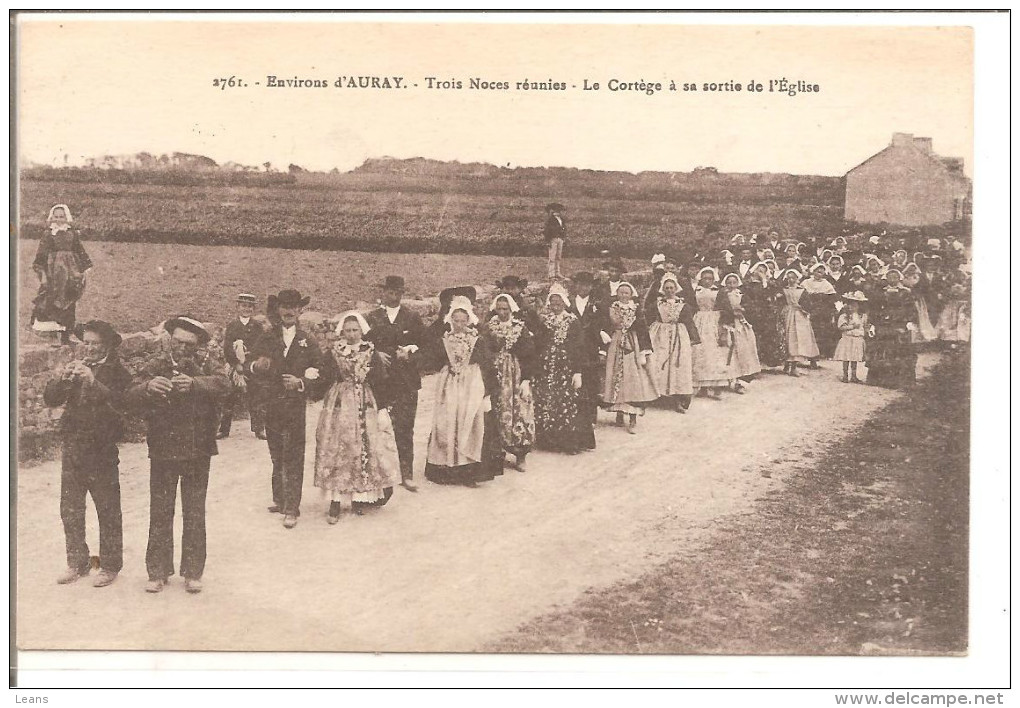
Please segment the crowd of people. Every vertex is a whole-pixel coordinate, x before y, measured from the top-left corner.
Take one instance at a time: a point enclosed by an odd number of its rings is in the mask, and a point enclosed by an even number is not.
[[[164,353],[132,378],[116,358],[120,337],[110,324],[96,320],[72,329],[84,346],[84,357],[65,366],[45,388],[47,405],[65,405],[61,510],[65,531],[68,568],[57,582],[70,583],[90,573],[90,556],[85,540],[85,494],[92,493],[100,524],[99,587],[113,582],[122,566],[117,440],[123,415],[133,413],[146,420],[150,467],[150,523],[146,561],[149,592],[161,592],[174,571],[173,519],[178,486],[182,497],[183,531],[180,570],[188,592],[201,592],[205,558],[205,494],[217,440],[229,435],[237,397],[247,397],[252,433],[267,441],[271,467],[269,512],[282,514],[284,529],[298,524],[304,484],[307,403],[322,400],[314,441],[314,484],[328,499],[327,524],[387,503],[397,486],[414,493],[414,428],[428,431],[423,476],[434,484],[475,487],[513,468],[525,473],[532,449],[575,455],[596,449],[596,424],[601,410],[628,433],[638,435],[638,420],[652,404],[687,415],[696,396],[710,400],[748,392],[764,370],[794,376],[827,360],[842,362],[842,382],[859,383],[858,364],[865,363],[868,384],[899,388],[914,382],[918,348],[944,342],[953,347],[969,341],[969,265],[961,243],[925,242],[911,255],[887,234],[840,236],[811,245],[771,233],[761,238],[736,235],[717,254],[658,253],[651,259],[651,280],[642,288],[627,279],[622,259],[608,258],[600,271],[556,275],[537,300],[522,277],[505,276],[486,308],[472,285],[442,289],[438,318],[429,325],[403,303],[404,278],[393,274],[380,284],[380,305],[368,313],[344,312],[324,347],[298,321],[310,298],[291,288],[267,299],[268,329],[254,317],[259,300],[249,292],[237,295],[237,315],[224,330],[225,369],[202,354],[212,335],[191,315],[172,316],[164,325],[170,343]],[[40,245],[41,286],[36,319],[61,308],[48,301],[68,281],[48,271],[84,272],[81,243],[60,234]],[[417,410],[422,385],[430,386],[434,406],[427,412]],[[59,256],[64,241],[71,257]]]

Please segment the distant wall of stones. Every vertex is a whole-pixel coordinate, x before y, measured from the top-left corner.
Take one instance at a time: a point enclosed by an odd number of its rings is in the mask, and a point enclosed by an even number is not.
[[[52,457],[58,448],[58,423],[64,407],[49,408],[43,401],[43,392],[48,381],[56,375],[66,363],[82,356],[79,345],[56,346],[41,342],[21,341],[18,348],[18,460],[32,460]],[[137,377],[149,362],[161,356],[169,346],[169,336],[159,323],[150,330],[122,335],[123,339],[118,351],[122,361],[133,377]],[[328,336],[335,328],[342,313],[330,315],[314,311],[304,311],[300,319],[301,327],[316,338],[322,348],[329,346]],[[222,348],[224,323],[205,323],[213,336],[206,353],[217,367],[224,368]],[[439,311],[439,300],[435,297],[418,300],[405,300],[402,305],[418,313],[427,324],[434,321]],[[477,287],[476,312],[480,319],[485,320],[495,288]],[[140,420],[128,416],[125,421],[125,440],[141,440],[144,435],[144,427]],[[537,283],[529,286],[527,291],[540,306],[548,290],[548,284]],[[627,278],[640,288],[648,282],[648,272],[626,274]],[[365,313],[378,305],[359,301],[355,307]],[[244,417],[243,402],[238,401],[235,417]],[[256,317],[266,326],[265,317]]]

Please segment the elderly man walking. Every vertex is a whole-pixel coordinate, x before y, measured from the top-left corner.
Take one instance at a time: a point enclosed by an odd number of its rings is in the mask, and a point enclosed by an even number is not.
[[[97,513],[100,532],[100,572],[93,584],[97,587],[107,586],[115,580],[123,565],[122,519],[119,474],[119,457],[117,445],[122,429],[121,407],[123,394],[132,381],[115,352],[122,339],[107,322],[93,320],[77,328],[75,335],[83,341],[84,358],[69,363],[44,388],[44,401],[50,407],[66,405],[60,424],[62,440],[61,491],[60,512],[65,532],[67,569],[56,581],[60,584],[72,583],[90,572],[90,557],[86,539],[86,498],[91,494]]]
[[[148,365],[141,381],[129,390],[128,399],[145,417],[150,464],[150,519],[146,563],[149,581],[145,591],[160,593],[174,571],[174,518],[177,490],[180,485],[183,525],[180,573],[185,578],[185,589],[190,593],[201,593],[206,557],[206,529],[205,506],[212,456],[217,454],[216,436],[221,402],[231,392],[231,384],[220,368],[214,366],[201,351],[211,338],[204,325],[188,314],[167,319],[163,329],[170,335],[168,351]]]

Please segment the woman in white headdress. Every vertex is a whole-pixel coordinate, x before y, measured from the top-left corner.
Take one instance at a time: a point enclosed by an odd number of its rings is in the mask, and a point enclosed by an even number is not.
[[[828,278],[828,267],[820,262],[809,269],[809,277],[800,282],[806,293],[802,303],[809,313],[816,342],[818,346],[820,358],[831,358],[839,337],[835,322],[837,311],[835,305],[838,298],[838,294],[833,284]],[[811,361],[812,368],[817,368],[817,359]]]
[[[75,324],[76,304],[84,292],[87,272],[94,266],[81,243],[80,234],[70,227],[73,221],[69,208],[59,203],[50,209],[47,219],[49,230],[41,237],[33,268],[40,280],[40,288],[34,303],[32,318],[32,329],[41,332],[60,332],[62,341],[67,343]]]
[[[817,359],[819,351],[812,327],[810,315],[801,303],[806,290],[800,285],[801,273],[793,269],[788,269],[781,274],[780,279],[783,289],[783,306],[780,318],[785,327],[786,361],[783,371],[792,376],[798,376],[797,365]]]
[[[428,369],[439,369],[434,410],[434,417],[428,447],[425,477],[436,484],[455,484],[471,487],[502,474],[504,458],[492,401],[499,393],[500,386],[489,348],[476,329],[478,322],[471,301],[462,294],[452,297],[444,322],[449,329],[425,345],[422,355]]]
[[[603,401],[609,410],[617,413],[617,423],[622,425],[627,414],[627,433],[636,434],[636,417],[644,414],[644,404],[655,401],[659,396],[650,373],[650,360],[653,350],[644,316],[636,299],[638,295],[637,289],[625,280],[617,287],[617,297],[607,310],[602,333],[608,340],[606,374],[603,392]]]
[[[554,283],[549,290],[544,310],[539,314],[536,333],[535,414],[536,446],[542,449],[575,454],[585,449],[593,449],[595,445],[592,423],[579,413],[585,402],[582,398],[583,372],[592,365],[586,356],[583,328],[577,315],[567,310],[569,296],[567,291],[560,283]]]
[[[741,287],[743,283],[738,273],[729,273],[723,277],[723,287],[720,291],[718,308],[721,312],[720,319],[722,326],[730,331],[732,338],[732,343],[737,376],[735,387],[738,392],[763,369],[758,354],[757,339],[753,328],[745,316]]]
[[[535,366],[535,349],[534,338],[523,318],[513,316],[522,310],[511,295],[502,293],[495,296],[490,306],[491,316],[485,328],[485,334],[492,352],[500,387],[499,392],[493,401],[504,452],[514,455],[518,471],[525,472],[526,457],[534,442],[535,436],[534,404],[531,387]]]
[[[911,332],[911,343],[920,344],[935,340],[938,336],[937,330],[931,320],[927,306],[926,289],[927,283],[922,274],[920,267],[915,262],[910,262],[903,268],[903,284],[911,290],[917,316],[917,329]]]
[[[369,324],[359,312],[351,311],[341,317],[335,332],[337,337],[320,367],[318,388],[326,391],[316,431],[316,443],[314,485],[328,493],[331,501],[327,519],[330,524],[336,524],[344,509],[360,510],[364,506],[385,504],[391,495],[393,486],[400,483],[401,477],[395,439],[387,410],[386,368],[373,344],[363,339],[369,330]]]
[[[687,412],[693,392],[693,345],[700,343],[697,328],[694,322],[695,303],[685,301],[676,274],[666,273],[659,284],[657,298],[648,300],[645,315],[647,320],[652,351],[649,368],[656,390],[660,397],[668,398],[679,413]]]
[[[693,367],[694,371],[694,385],[713,397],[718,398],[721,390],[728,387],[733,380],[737,378],[731,338],[726,330],[720,324],[720,313],[717,308],[719,292],[716,282],[716,270],[709,265],[700,270],[697,276],[698,284],[695,289],[696,304],[698,309],[693,317],[699,333],[700,344],[694,347]]]

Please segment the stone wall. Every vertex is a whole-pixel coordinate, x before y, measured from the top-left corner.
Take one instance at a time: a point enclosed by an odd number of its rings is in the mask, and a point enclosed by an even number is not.
[[[82,355],[77,345],[56,346],[39,341],[18,342],[18,460],[31,460],[53,456],[57,449],[57,426],[63,407],[48,408],[43,401],[43,392],[47,382],[68,362]],[[160,324],[147,331],[121,335],[123,339],[118,351],[126,368],[134,376],[151,360],[161,355],[169,345],[169,338]],[[315,337],[323,349],[329,345],[327,335],[334,330],[342,313],[330,315],[314,311],[301,313],[301,327]],[[418,313],[428,325],[435,320],[439,309],[438,297],[417,300],[404,300],[403,306]],[[207,351],[210,358],[222,366],[222,349],[223,323],[205,323],[213,336]],[[483,322],[488,314],[488,306],[496,290],[491,286],[477,287],[476,313]],[[128,417],[125,421],[125,440],[141,440],[144,434],[142,421]],[[527,291],[540,305],[548,290],[548,283],[530,284]],[[627,279],[640,288],[648,282],[648,272],[626,274]],[[354,307],[366,313],[378,305],[359,301]],[[243,403],[239,402],[234,416],[244,416]],[[265,317],[256,317],[265,324]]]

